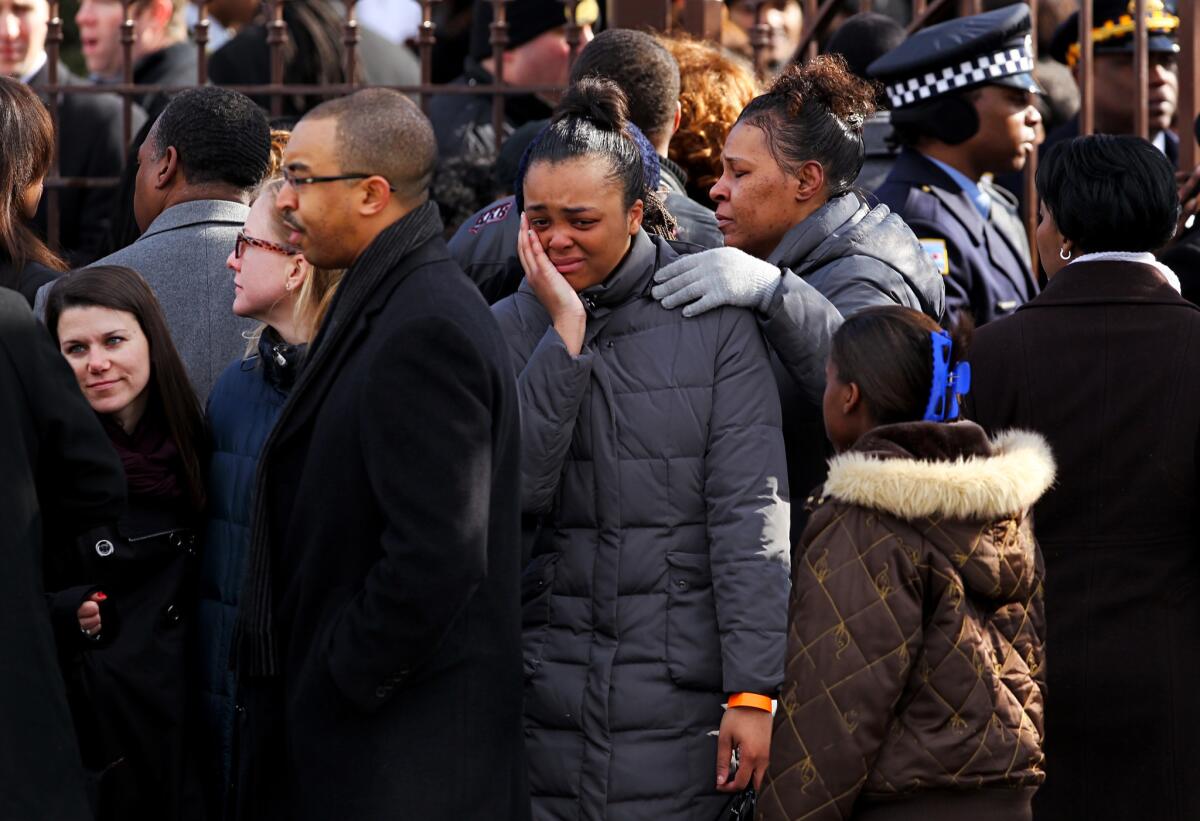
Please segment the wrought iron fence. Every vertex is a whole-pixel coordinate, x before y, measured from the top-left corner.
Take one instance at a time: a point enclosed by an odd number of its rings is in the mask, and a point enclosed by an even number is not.
[[[439,0],[419,0],[423,15],[416,41],[421,81],[416,85],[390,87],[416,96],[426,111],[432,94],[492,95],[494,131],[498,146],[503,137],[505,96],[558,91],[556,86],[513,85],[505,81],[503,55],[509,44],[506,6],[512,0],[494,0],[490,36],[495,66],[494,83],[471,85],[433,83],[433,52],[437,37],[434,9]],[[50,113],[58,134],[60,95],[112,93],[123,97],[123,130],[126,146],[132,139],[133,97],[156,92],[174,93],[190,86],[134,85],[135,0],[122,0],[125,18],[120,31],[123,54],[122,83],[101,85],[61,84],[58,70],[63,38],[60,0],[51,0],[47,42],[49,84],[37,88],[47,96]],[[607,0],[606,22],[609,27],[644,28],[667,32],[677,26],[696,38],[720,41],[723,0],[685,0],[677,24],[671,0]],[[1178,14],[1180,96],[1177,113],[1180,137],[1180,169],[1192,170],[1200,158],[1191,126],[1198,112],[1197,70],[1200,51],[1200,11],[1195,0],[1180,0]],[[284,15],[285,0],[267,0],[267,43],[270,54],[270,83],[228,86],[245,93],[269,98],[272,115],[282,114],[285,96],[302,94],[328,96],[350,93],[363,85],[354,81],[331,85],[286,85],[284,51],[288,35]],[[1152,0],[1130,0],[1130,10],[1135,20],[1135,134],[1149,138],[1149,58],[1147,12]],[[1093,10],[1090,2],[1080,3],[1080,134],[1094,133],[1095,95],[1107,92],[1094,86]],[[68,188],[113,187],[117,178],[60,178],[57,156],[46,184],[50,244],[58,245],[59,191]],[[913,0],[910,33],[950,14],[967,15],[982,12],[985,0]],[[818,35],[839,9],[839,0],[801,0],[805,18],[798,52],[814,57],[819,51]],[[767,78],[771,32],[764,15],[770,0],[754,0],[755,23],[748,37],[759,79]],[[355,9],[358,0],[344,0],[343,44],[346,78],[358,77],[360,31]],[[209,1],[199,2],[199,18],[191,32],[197,55],[197,85],[208,83]],[[564,0],[566,15],[565,36],[573,60],[582,44],[582,29],[576,22],[577,0]],[[1035,203],[1034,177],[1037,157],[1033,154],[1025,170],[1026,202]],[[1036,208],[1030,207],[1027,226],[1035,254]],[[1036,31],[1039,0],[1028,0]],[[859,0],[860,11],[872,11],[873,0]]]

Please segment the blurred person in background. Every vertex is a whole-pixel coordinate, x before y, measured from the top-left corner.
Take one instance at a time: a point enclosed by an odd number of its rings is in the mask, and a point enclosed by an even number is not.
[[[128,8],[134,27],[132,48],[133,82],[139,85],[185,86],[195,84],[198,76],[196,47],[189,42],[185,14],[188,0],[138,0]],[[121,36],[126,12],[123,0],[81,0],[75,16],[84,60],[91,80],[100,84],[124,82],[124,51]],[[169,98],[166,93],[155,91],[141,94],[134,98],[146,113],[149,120],[155,120]]]
[[[287,38],[283,48],[284,84],[340,84],[349,82],[391,86],[416,85],[420,80],[419,63],[412,52],[389,41],[367,26],[359,26],[356,50],[358,76],[349,79],[346,74],[345,10],[342,4],[328,0],[288,0],[283,5],[283,19],[287,27]],[[271,52],[268,42],[266,5],[256,0],[212,0],[208,13],[223,25],[236,31],[234,36],[210,57],[209,80],[215,85],[250,85],[271,83]],[[297,118],[325,98],[320,95],[284,95],[283,114]],[[271,97],[267,95],[253,98],[265,109],[271,109]]]
[[[184,655],[191,627],[199,546],[197,532],[205,502],[204,471],[206,440],[200,408],[157,302],[147,283],[131,269],[100,266],[77,271],[56,281],[47,304],[46,325],[123,464],[129,504],[114,529],[76,542],[76,551],[49,563],[47,574],[63,663],[84,764],[95,783],[98,821],[159,818],[184,820],[205,818],[195,767],[195,746],[188,727],[190,684]]]
[[[1084,0],[1093,3],[1093,31],[1094,133],[1131,134],[1135,132],[1133,103],[1136,99],[1134,57],[1136,21],[1129,0]],[[1149,134],[1152,141],[1174,166],[1179,162],[1179,138],[1173,129],[1177,110],[1180,85],[1178,56],[1180,49],[1177,39],[1180,22],[1176,12],[1176,0],[1148,0],[1146,15],[1150,66],[1149,81]],[[1059,25],[1050,44],[1050,55],[1071,69],[1078,84],[1080,67],[1079,16],[1075,11]],[[1043,155],[1056,143],[1079,135],[1079,119],[1077,115],[1050,133],[1041,149]]]
[[[768,0],[760,5],[762,22],[768,27],[769,35],[765,58],[768,72],[773,74],[787,64],[797,50],[803,31],[803,13],[800,0]],[[756,8],[761,4],[755,0],[726,0],[728,19],[735,29],[738,37],[722,39],[726,44],[747,60],[753,61],[752,34],[756,24]]]
[[[570,51],[566,38],[567,7],[558,0],[515,0],[506,6],[507,40],[503,57],[504,82],[518,86],[527,85],[567,86]],[[497,136],[494,132],[492,95],[434,94],[430,100],[429,114],[437,139],[439,157],[443,159],[470,155],[495,157]],[[476,0],[472,21],[469,55],[462,74],[454,81],[454,85],[471,86],[494,83],[496,65],[491,43],[492,3],[488,0]],[[555,97],[552,91],[505,96],[502,140],[527,122],[549,118]],[[596,0],[581,0],[575,7],[575,20],[580,29],[579,47],[585,47],[593,38],[591,27],[600,14]]]

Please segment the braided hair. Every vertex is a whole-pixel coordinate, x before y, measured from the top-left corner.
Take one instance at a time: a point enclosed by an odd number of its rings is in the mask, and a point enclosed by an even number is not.
[[[515,187],[518,208],[523,210],[523,184],[528,168],[537,161],[556,163],[584,156],[602,156],[610,163],[609,179],[621,184],[624,208],[629,209],[640,199],[643,204],[643,228],[649,233],[671,239],[675,238],[677,224],[657,190],[658,158],[653,146],[629,120],[627,101],[621,89],[613,81],[586,76],[569,88],[556,109],[550,123],[531,143],[523,157]]]

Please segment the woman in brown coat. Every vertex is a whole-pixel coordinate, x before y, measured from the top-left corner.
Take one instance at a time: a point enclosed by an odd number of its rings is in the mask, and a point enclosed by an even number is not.
[[[833,339],[823,408],[827,433],[840,455],[831,460],[827,482],[807,500],[815,508],[794,555],[785,681],[776,713],[767,785],[759,803],[761,820],[931,821],[970,818],[974,821],[1018,821],[1031,818],[1030,801],[1041,780],[1043,677],[1042,567],[1027,511],[1053,481],[1054,466],[1046,443],[1036,434],[1012,432],[991,440],[973,423],[942,424],[957,416],[957,395],[969,389],[969,369],[952,363],[951,350],[965,347],[920,312],[891,305],[865,310],[847,320]]]
[[[1195,692],[1200,672],[1200,469],[1200,308],[1180,297],[1177,278],[1149,253],[1171,237],[1179,207],[1172,167],[1152,144],[1136,138],[1103,135],[1056,144],[1037,169],[1043,216],[1036,237],[1049,279],[1043,292],[1009,317],[981,329],[971,352],[976,382],[966,414],[990,431],[1019,426],[1039,431],[1051,443],[1059,465],[1059,482],[1036,507],[1038,530],[1047,568],[1047,618],[1052,661],[1048,669],[1047,782],[1034,804],[1039,819],[1192,821],[1199,818],[1200,704]]]

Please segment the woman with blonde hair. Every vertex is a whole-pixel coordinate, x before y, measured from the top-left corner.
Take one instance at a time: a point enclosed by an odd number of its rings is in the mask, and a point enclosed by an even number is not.
[[[315,336],[343,272],[313,267],[298,249],[285,243],[289,233],[273,203],[281,181],[273,179],[262,187],[226,264],[234,273],[233,313],[262,322],[250,338],[246,358],[232,363],[218,379],[208,399],[206,416],[214,448],[209,473],[210,514],[207,523],[206,548],[201,569],[198,632],[201,710],[203,734],[202,776],[209,804],[219,809],[228,791],[234,714],[234,679],[227,662],[250,534],[253,483],[259,455],[289,394],[303,362],[307,343]]]

